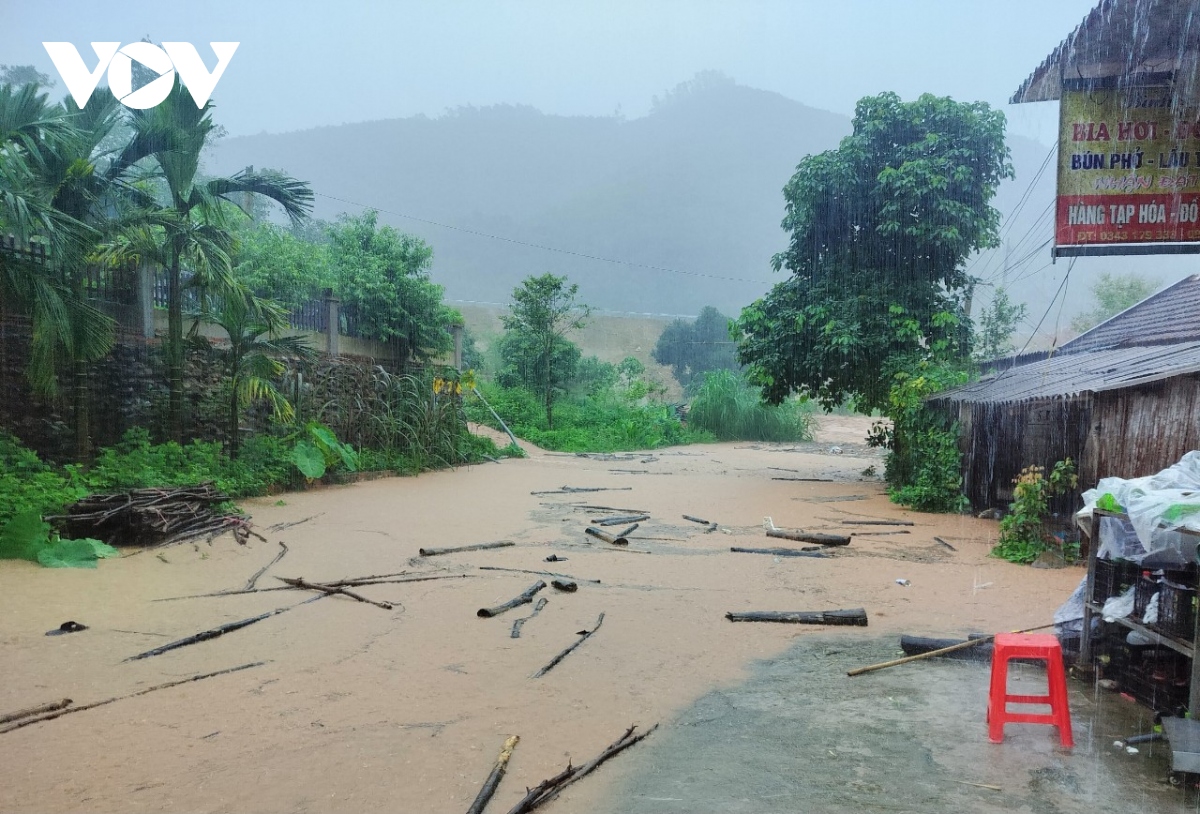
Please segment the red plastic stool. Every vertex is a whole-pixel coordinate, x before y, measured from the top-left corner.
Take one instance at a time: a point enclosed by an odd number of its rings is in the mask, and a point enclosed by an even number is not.
[[[1063,747],[1073,747],[1073,742],[1065,674],[1060,643],[1056,636],[1048,634],[1023,634],[1009,633],[997,635],[994,640],[989,699],[987,714],[990,740],[995,743],[1004,742],[1003,728],[1006,723],[1031,723],[1055,725],[1058,729]],[[1007,692],[1007,678],[1008,662],[1012,659],[1032,659],[1045,661],[1048,680],[1048,695],[1012,695]],[[1048,714],[1008,712],[1008,703],[1049,705],[1052,711]]]

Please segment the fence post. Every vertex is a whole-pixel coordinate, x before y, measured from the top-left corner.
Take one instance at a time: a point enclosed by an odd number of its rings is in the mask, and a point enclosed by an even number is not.
[[[339,313],[340,299],[334,296],[332,289],[324,289],[324,299],[326,306],[326,351],[331,356],[336,358],[339,354],[339,348],[340,318]]]
[[[154,303],[155,269],[149,264],[143,263],[138,266],[136,275],[137,299],[137,318],[141,334],[145,339],[152,339],[155,333],[154,322]]]
[[[450,331],[453,337],[454,345],[454,368],[461,371],[462,367],[463,333],[463,326],[460,324],[454,324],[450,326]]]

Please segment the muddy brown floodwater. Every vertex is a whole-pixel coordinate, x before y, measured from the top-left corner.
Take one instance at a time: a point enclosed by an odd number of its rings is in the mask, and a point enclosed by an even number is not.
[[[0,810],[7,812],[463,812],[470,805],[508,734],[522,737],[489,811],[506,812],[536,782],[595,755],[633,723],[661,729],[543,808],[547,813],[599,811],[932,810],[930,785],[912,803],[888,803],[890,782],[921,784],[922,761],[878,765],[887,782],[856,774],[854,788],[837,781],[847,761],[814,762],[797,751],[827,738],[797,734],[791,755],[807,774],[826,772],[805,803],[754,803],[770,796],[746,774],[727,805],[716,792],[682,803],[687,770],[717,778],[685,738],[720,693],[754,692],[764,675],[790,686],[777,711],[743,720],[719,761],[725,767],[787,761],[790,728],[802,709],[839,710],[832,729],[877,719],[877,705],[898,703],[888,681],[916,681],[926,699],[889,729],[904,740],[935,732],[944,744],[985,744],[986,668],[958,663],[845,679],[848,666],[895,656],[901,631],[941,637],[1046,624],[1083,575],[1081,569],[1037,570],[987,558],[998,528],[993,521],[909,512],[888,503],[881,480],[882,457],[861,443],[869,420],[827,417],[814,444],[711,444],[599,459],[530,450],[530,458],[404,478],[390,478],[245,502],[266,541],[239,546],[229,537],[101,562],[98,570],[51,570],[20,562],[0,562],[0,713],[68,697],[81,705],[193,675],[260,661],[262,666],[136,697],[0,735]],[[186,635],[301,602],[310,594],[294,590],[158,601],[240,587],[276,555],[281,540],[290,551],[260,579],[259,587],[278,586],[277,575],[318,581],[395,572],[454,578],[358,588],[369,599],[395,603],[391,611],[339,597],[323,598],[210,641],[135,662],[122,659]],[[820,560],[731,553],[730,546],[771,547],[762,529],[766,515],[779,527],[855,534],[851,544]],[[577,593],[542,592],[549,604],[513,640],[509,630],[530,605],[488,619],[475,612],[516,596],[539,577],[483,567],[554,571],[580,578]],[[865,607],[869,628],[730,623],[726,611],[839,609]],[[584,536],[587,519],[637,510],[650,514],[623,550]],[[1036,760],[1060,760],[1049,727],[1017,727],[1011,743],[985,754],[1014,760],[1025,742]],[[1163,787],[1161,751],[1128,772],[1162,801],[1184,800],[1184,792]],[[603,627],[546,676],[530,677],[602,614]],[[417,549],[502,541],[517,545],[421,559]],[[87,631],[48,638],[43,634],[68,619],[90,626]],[[852,526],[844,520],[909,520],[913,526]],[[959,779],[989,784],[996,776],[959,767]],[[612,491],[538,495],[564,486],[605,488]],[[942,679],[951,716],[935,716]],[[715,532],[681,518],[684,513],[717,522]],[[960,810],[971,810],[962,795],[945,797]]]

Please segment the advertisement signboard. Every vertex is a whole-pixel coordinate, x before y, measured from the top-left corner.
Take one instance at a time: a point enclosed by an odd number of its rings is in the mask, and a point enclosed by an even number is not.
[[[1064,90],[1062,97],[1055,240],[1056,254],[1129,253],[1200,251],[1200,108],[1173,109],[1170,89],[1164,86],[1129,89]]]

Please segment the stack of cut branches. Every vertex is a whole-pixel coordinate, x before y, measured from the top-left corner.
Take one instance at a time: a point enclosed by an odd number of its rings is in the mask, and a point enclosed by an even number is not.
[[[120,493],[91,495],[68,507],[66,515],[50,516],[45,520],[57,524],[70,538],[96,538],[114,545],[161,546],[232,531],[239,543],[246,544],[250,532],[250,522],[245,516],[220,514],[215,507],[231,500],[210,483],[187,487],[138,489]]]

